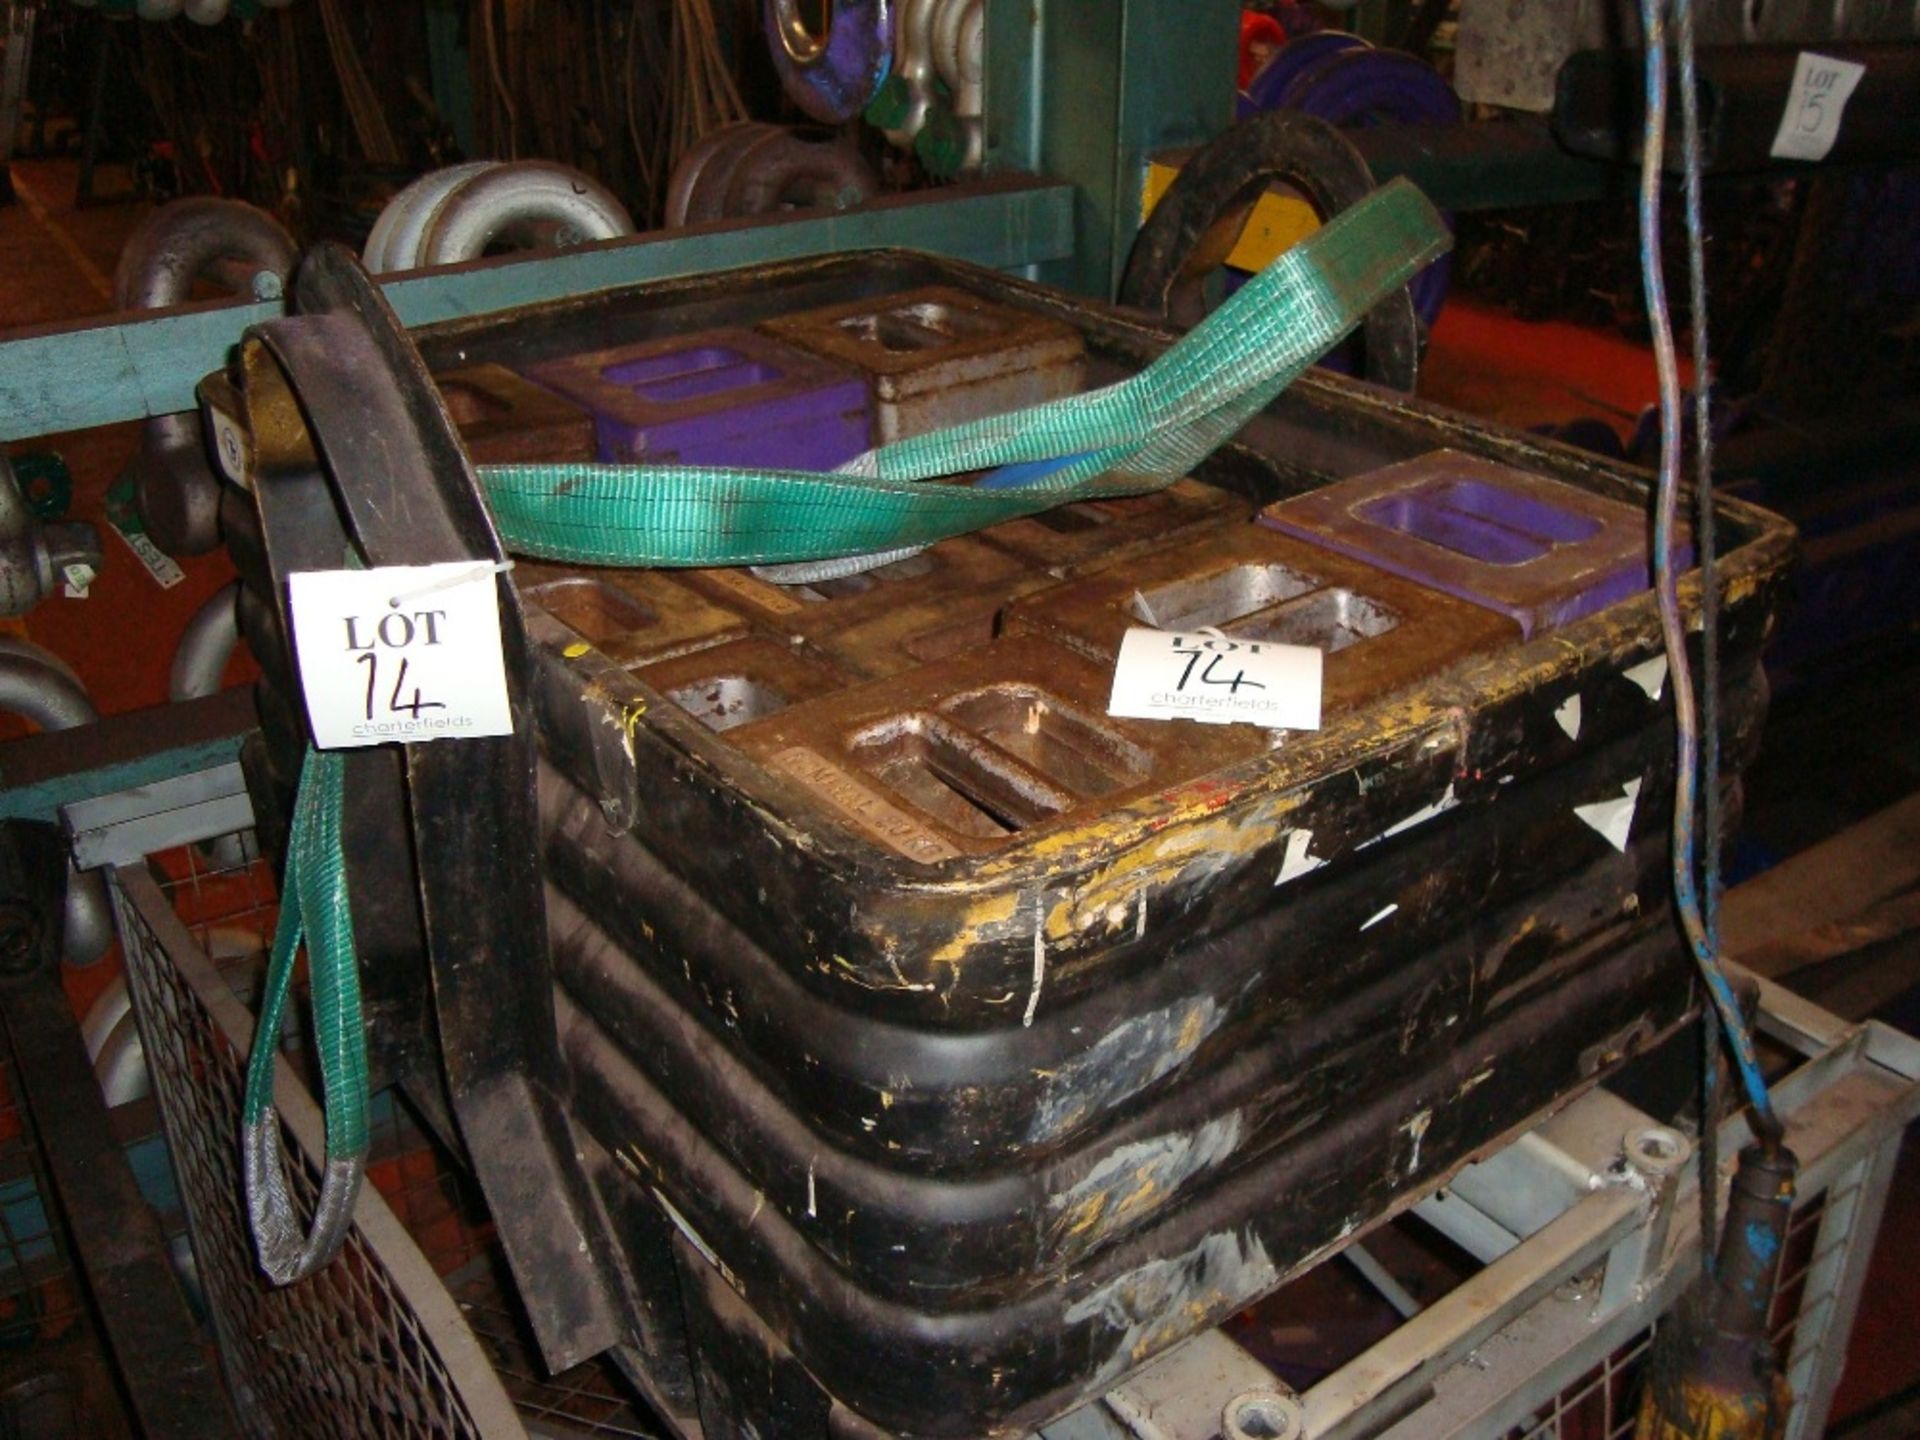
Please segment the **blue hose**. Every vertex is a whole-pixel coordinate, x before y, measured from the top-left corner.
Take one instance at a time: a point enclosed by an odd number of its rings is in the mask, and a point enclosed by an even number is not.
[[[1660,249],[1661,181],[1667,114],[1666,27],[1661,0],[1640,0],[1645,35],[1646,101],[1639,206],[1641,260],[1659,381],[1661,446],[1654,524],[1653,563],[1656,596],[1674,693],[1677,750],[1672,840],[1672,877],[1680,922],[1724,1031],[1753,1116],[1756,1135],[1776,1146],[1782,1134],[1746,1020],[1721,965],[1716,934],[1708,931],[1696,875],[1698,847],[1697,816],[1700,751],[1699,720],[1679,601],[1674,540],[1680,465],[1680,384]],[[1717,885],[1717,873],[1706,877],[1710,888]],[[1710,852],[1717,870],[1718,846]],[[1703,565],[1703,581],[1712,571]],[[1711,536],[1700,536],[1703,548]]]

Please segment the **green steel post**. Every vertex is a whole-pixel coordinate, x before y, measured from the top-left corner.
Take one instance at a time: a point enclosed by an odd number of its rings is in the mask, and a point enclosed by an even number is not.
[[[456,0],[429,0],[424,10],[432,93],[435,106],[449,126],[462,153],[470,157],[474,155],[474,116],[469,53],[463,34],[467,6]]]
[[[1115,293],[1137,230],[1148,156],[1155,151],[1203,142],[1232,122],[1239,5],[1235,0],[988,0],[987,150],[989,167],[1031,169],[1075,186],[1075,240],[1072,260],[1044,268],[1041,278],[1105,299]]]
[[[1041,168],[1040,129],[1042,102],[1040,54],[1046,16],[1046,0],[987,0],[985,46],[985,166],[986,170],[1037,172]]]

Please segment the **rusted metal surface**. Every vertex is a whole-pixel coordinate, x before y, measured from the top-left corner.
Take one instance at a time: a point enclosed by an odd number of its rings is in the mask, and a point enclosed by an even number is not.
[[[1163,736],[1103,718],[1105,674],[1082,657],[1030,634],[1009,637],[716,735],[608,658],[563,626],[537,627],[549,754],[641,837],[716,884],[737,863],[751,867],[773,910],[800,923],[765,922],[767,943],[834,993],[893,992],[913,1011],[986,1020],[1033,987],[1035,928],[1057,973],[1047,998],[1091,979],[1090,963],[1122,943],[1226,924],[1269,902],[1275,879],[1306,859],[1337,860],[1417,817],[1489,805],[1530,770],[1610,739],[1665,724],[1649,668],[1658,647],[1617,618],[1633,601],[1539,641],[1490,648],[1429,671],[1428,684],[1379,691],[1275,749],[1256,731],[1226,731],[1226,739]],[[893,785],[917,783],[912,755],[931,744],[948,754],[931,768],[964,763],[944,741],[925,742],[889,716],[944,715],[946,733],[997,684],[1054,696],[1124,744],[1089,740],[1097,749],[1155,757],[1144,769],[1106,758],[1106,779],[1043,786],[1002,765],[984,825],[943,823]],[[860,760],[888,804],[917,818],[957,852],[984,858],[946,871],[901,870],[900,839],[931,864],[948,857],[882,814],[883,842],[813,784],[794,791],[768,759],[798,747]],[[833,964],[825,965],[808,933],[835,935]],[[1334,666],[1361,675],[1368,641]],[[704,798],[715,788],[752,799],[746,807]],[[673,837],[691,832],[713,837],[689,853]],[[857,791],[825,771],[827,782],[867,810]],[[1209,763],[1194,746],[1226,745]],[[949,802],[922,788],[937,810]]]
[[[1247,726],[1194,735],[1104,716],[1110,670],[1042,637],[1021,636],[972,647],[931,665],[784,711],[729,736],[745,752],[777,772],[804,776],[825,769],[863,778],[865,789],[914,814],[922,831],[936,833],[950,855],[990,856],[1018,837],[1056,832],[1077,817],[1090,817],[1267,748],[1267,736]],[[837,780],[817,779],[806,786],[864,834],[883,837],[864,806],[846,798]],[[908,854],[923,841],[903,845]]]
[[[584,411],[500,365],[479,365],[436,374],[435,382],[460,433],[461,439],[474,463],[509,463],[533,461],[589,461],[595,459],[593,419]]]
[[[745,636],[748,622],[736,611],[710,603],[700,591],[660,573],[593,567],[560,567],[531,562],[517,562],[516,575],[521,591],[580,638],[575,643],[589,644],[621,664],[640,665]]]
[[[1077,392],[1081,388],[1083,349],[1078,332],[1060,321],[1023,313],[950,286],[929,286],[875,301],[861,300],[768,322],[762,330],[792,346],[850,366],[868,375],[875,402],[875,440],[884,444],[979,416],[1003,413]]]
[[[962,537],[887,566],[859,574],[798,586],[780,586],[772,612],[762,611],[763,623],[791,640],[818,644],[852,677],[877,677],[923,668],[993,636],[996,617],[1009,594],[1022,592],[1036,583],[1031,569],[997,548],[970,537]],[[723,572],[699,572],[699,580],[708,583]],[[766,592],[753,594],[753,608],[761,606]]]
[[[1253,507],[1241,497],[1215,486],[1184,480],[1155,494],[1121,500],[1081,502],[989,528],[980,537],[1057,577],[1084,568],[1117,565],[1186,533],[1213,524],[1230,514],[1244,521]]]
[[[1212,626],[1235,638],[1312,646],[1326,652],[1322,697],[1323,714],[1334,715],[1412,687],[1468,657],[1511,645],[1519,628],[1502,617],[1384,573],[1379,569],[1257,526],[1240,525],[1122,564],[1012,606],[1007,619],[1008,632],[1049,634],[1110,666],[1129,626],[1188,629]]]

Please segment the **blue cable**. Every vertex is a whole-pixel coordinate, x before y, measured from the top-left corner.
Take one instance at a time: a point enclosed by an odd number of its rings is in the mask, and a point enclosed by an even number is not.
[[[1679,600],[1672,539],[1679,497],[1681,397],[1671,318],[1667,302],[1660,245],[1661,171],[1667,120],[1666,28],[1662,0],[1640,0],[1645,35],[1646,97],[1639,203],[1641,261],[1659,382],[1661,444],[1653,544],[1655,589],[1674,698],[1676,726],[1676,762],[1672,846],[1672,872],[1676,904],[1685,936],[1722,1024],[1751,1110],[1756,1134],[1771,1146],[1782,1134],[1744,1015],[1721,966],[1716,935],[1708,934],[1696,878],[1699,722]]]
[[[1701,583],[1702,773],[1706,780],[1700,811],[1705,832],[1702,864],[1702,928],[1711,952],[1720,953],[1719,913],[1722,864],[1721,768],[1719,714],[1719,604],[1713,487],[1712,374],[1704,235],[1701,130],[1693,0],[1674,0],[1683,127],[1683,183],[1694,379],[1691,413],[1695,442],[1695,532]],[[1716,1006],[1709,1004],[1702,1014],[1702,1118],[1699,1147],[1701,1235],[1717,1237],[1719,1059],[1724,1040]],[[1703,1245],[1703,1266],[1710,1277],[1717,1272],[1717,1244]]]

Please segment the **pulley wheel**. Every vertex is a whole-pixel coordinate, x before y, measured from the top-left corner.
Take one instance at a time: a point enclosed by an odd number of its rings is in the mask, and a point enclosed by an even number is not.
[[[1450,83],[1425,61],[1404,51],[1349,48],[1321,54],[1299,68],[1279,95],[1275,107],[1300,111],[1345,130],[1383,125],[1452,126],[1462,121],[1461,105]],[[1430,264],[1408,287],[1420,319],[1429,328],[1435,323],[1450,285],[1451,255]]]
[[[1238,99],[1237,118],[1246,118],[1254,114],[1283,107],[1283,96],[1294,79],[1305,69],[1328,56],[1354,50],[1368,50],[1373,47],[1362,37],[1344,31],[1328,30],[1299,36],[1288,41],[1255,74]]]

